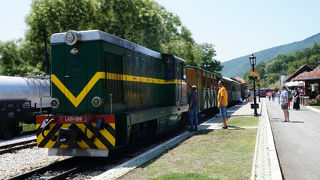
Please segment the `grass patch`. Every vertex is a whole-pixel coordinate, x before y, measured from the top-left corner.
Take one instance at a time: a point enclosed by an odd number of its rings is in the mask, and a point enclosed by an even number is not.
[[[23,131],[22,129],[23,132],[34,131],[36,129],[36,125],[34,124],[24,124],[23,122],[22,127],[23,125]]]
[[[254,152],[257,129],[244,129],[242,130],[225,130],[201,131],[196,135],[185,141],[175,148],[169,151],[158,158],[147,164],[137,168],[119,179],[125,180],[128,179],[153,179],[157,180],[178,179],[199,179],[203,180],[219,178],[220,179],[250,179],[251,173],[252,163]]]
[[[210,177],[195,173],[188,173],[184,174],[172,173],[173,174],[168,174],[160,176],[161,177],[154,178],[151,180],[217,180],[219,179],[214,179],[210,178]]]
[[[259,119],[258,117],[246,116],[239,116],[237,117],[230,117],[227,122],[228,126],[235,126],[239,127],[244,126],[258,126]]]
[[[320,106],[311,106],[313,107],[320,110]]]

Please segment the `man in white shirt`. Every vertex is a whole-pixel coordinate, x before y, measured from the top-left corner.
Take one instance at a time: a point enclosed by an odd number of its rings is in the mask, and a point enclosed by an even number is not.
[[[289,118],[288,103],[288,92],[286,87],[284,86],[282,86],[282,91],[280,95],[280,101],[281,107],[284,113],[284,120],[285,118],[284,122],[290,122]]]

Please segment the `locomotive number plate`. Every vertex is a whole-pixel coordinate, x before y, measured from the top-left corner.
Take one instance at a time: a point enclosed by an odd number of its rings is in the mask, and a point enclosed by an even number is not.
[[[67,124],[82,123],[87,123],[87,116],[60,116],[60,122],[58,123]]]

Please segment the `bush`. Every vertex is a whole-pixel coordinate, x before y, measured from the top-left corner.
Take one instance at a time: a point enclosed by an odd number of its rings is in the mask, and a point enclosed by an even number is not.
[[[320,104],[320,94],[316,96],[316,98],[309,101],[308,100],[308,105],[313,106],[319,106]]]

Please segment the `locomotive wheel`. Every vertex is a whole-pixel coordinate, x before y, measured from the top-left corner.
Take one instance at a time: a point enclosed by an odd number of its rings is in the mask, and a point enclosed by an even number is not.
[[[132,150],[136,148],[138,148],[141,143],[141,131],[140,124],[134,124],[133,126],[132,124],[130,136],[129,146],[130,146]]]
[[[147,144],[153,141],[156,134],[157,122],[156,120],[152,120],[142,123],[133,125],[131,128],[130,138],[129,145],[130,146],[133,148],[137,148],[138,147],[142,144]]]
[[[147,122],[145,123],[147,123],[146,136],[145,142],[147,143],[151,143],[154,139],[156,134],[157,122],[157,120],[152,120]]]

